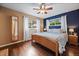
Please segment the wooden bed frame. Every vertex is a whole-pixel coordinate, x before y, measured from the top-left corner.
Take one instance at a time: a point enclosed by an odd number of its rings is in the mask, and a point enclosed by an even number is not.
[[[56,40],[52,40],[52,41],[48,39],[45,37],[38,35],[32,35],[32,43],[34,41],[49,49],[54,52],[55,52],[56,56],[58,56],[59,49],[59,45],[57,41]]]

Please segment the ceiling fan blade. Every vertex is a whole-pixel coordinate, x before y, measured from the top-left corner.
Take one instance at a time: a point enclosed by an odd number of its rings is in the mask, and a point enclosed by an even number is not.
[[[39,10],[41,9],[35,8],[32,9],[35,10]]]
[[[48,10],[52,10],[54,8],[50,7],[48,8],[46,9]]]
[[[43,12],[46,14],[47,14],[47,12]]]
[[[44,4],[41,4],[40,7],[40,9],[42,9],[42,5]]]
[[[40,5],[40,9],[43,9],[45,5],[45,3],[43,3]]]
[[[46,9],[46,4],[44,4],[44,9]]]
[[[39,14],[41,12],[36,13]]]

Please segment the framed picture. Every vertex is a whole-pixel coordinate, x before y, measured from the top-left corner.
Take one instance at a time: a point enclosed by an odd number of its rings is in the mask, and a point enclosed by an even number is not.
[[[57,29],[61,28],[61,18],[57,18],[55,19],[49,20],[49,29]]]

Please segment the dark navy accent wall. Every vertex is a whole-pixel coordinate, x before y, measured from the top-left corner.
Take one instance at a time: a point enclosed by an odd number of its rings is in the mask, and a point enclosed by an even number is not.
[[[79,10],[77,10],[75,11],[69,12],[67,15],[67,26],[76,26],[75,32],[76,31],[79,37]]]
[[[46,25],[46,21],[48,18],[48,20],[52,19],[63,16],[63,15],[67,15],[67,26],[76,26],[76,28],[77,26],[76,31],[79,37],[79,9],[77,10],[76,10],[69,12],[61,14],[54,16],[49,17],[44,19],[44,29]]]
[[[75,10],[77,11],[74,11],[67,13],[67,21],[68,25],[67,23],[68,26],[74,25],[78,27],[79,25],[79,10]]]
[[[68,25],[67,23],[68,26],[75,25],[78,27],[79,25],[79,9],[77,10],[76,10],[69,12],[57,15],[49,17],[44,19],[44,29],[46,25],[46,21],[48,18],[48,20],[60,17],[64,15],[67,15],[67,21]]]

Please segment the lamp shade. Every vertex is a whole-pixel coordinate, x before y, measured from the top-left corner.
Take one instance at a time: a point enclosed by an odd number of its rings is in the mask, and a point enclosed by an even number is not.
[[[70,27],[69,32],[74,32],[74,29],[71,29]]]
[[[45,27],[44,30],[47,30]]]

